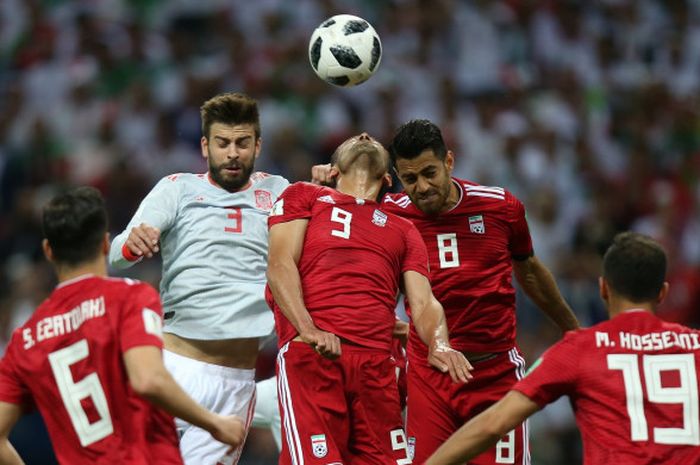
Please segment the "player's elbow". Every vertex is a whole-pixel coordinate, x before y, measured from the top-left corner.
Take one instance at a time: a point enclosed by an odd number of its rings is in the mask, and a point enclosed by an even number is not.
[[[133,390],[140,396],[149,399],[157,398],[164,392],[168,376],[167,372],[156,370],[155,371],[130,377],[130,384]]]

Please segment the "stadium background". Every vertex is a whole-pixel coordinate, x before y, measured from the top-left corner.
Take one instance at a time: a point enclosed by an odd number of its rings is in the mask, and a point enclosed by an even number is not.
[[[122,230],[140,200],[161,176],[177,171],[206,171],[199,153],[199,105],[215,93],[237,89],[260,100],[264,144],[257,168],[298,180],[308,179],[311,164],[326,162],[333,148],[347,136],[366,130],[386,143],[399,123],[416,116],[438,122],[457,157],[455,175],[512,190],[525,203],[537,255],[553,270],[564,294],[585,326],[605,317],[596,292],[600,255],[615,232],[629,228],[652,235],[666,246],[670,259],[671,300],[660,311],[665,318],[695,326],[700,323],[700,125],[698,95],[700,88],[700,2],[695,0],[497,1],[417,0],[372,1],[294,0],[172,0],[4,0],[0,5],[0,347],[55,285],[51,271],[40,255],[40,207],[64,185],[94,184],[106,195],[113,234]],[[314,27],[327,17],[342,12],[368,18],[383,39],[383,57],[378,73],[368,82],[354,89],[335,89],[316,78],[307,62],[307,40]],[[580,443],[566,400],[545,409],[532,420],[533,464],[578,464]],[[557,330],[521,297],[518,305],[520,344],[530,363],[558,337]],[[22,422],[12,436],[30,464],[50,464],[35,415]],[[242,464],[276,464],[274,445],[268,432],[253,431]],[[160,264],[155,260],[129,271],[142,279],[158,284]],[[269,344],[260,363],[261,378],[274,373],[274,344]]]

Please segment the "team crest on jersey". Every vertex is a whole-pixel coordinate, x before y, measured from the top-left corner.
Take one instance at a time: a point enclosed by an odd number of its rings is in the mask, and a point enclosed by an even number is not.
[[[268,211],[271,209],[273,204],[271,194],[269,191],[263,190],[254,190],[255,197],[256,207],[263,210]]]
[[[372,221],[372,223],[378,226],[383,227],[385,226],[388,218],[386,214],[383,212],[379,210],[374,210]]]
[[[409,437],[408,440],[407,445],[407,449],[408,457],[411,461],[414,459],[415,453],[415,446],[416,438],[414,437]]]
[[[335,202],[333,198],[329,195],[325,195],[323,196],[318,198],[317,200],[323,202],[331,204],[335,204]]]
[[[326,456],[328,452],[325,433],[318,435],[312,435],[311,438],[312,449],[314,456],[318,458],[322,458]]]
[[[470,230],[472,233],[479,234],[485,234],[485,227],[483,217],[482,215],[475,215],[468,218]]]

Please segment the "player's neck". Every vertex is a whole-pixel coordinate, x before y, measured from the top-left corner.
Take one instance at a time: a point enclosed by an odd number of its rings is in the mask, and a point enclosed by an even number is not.
[[[104,277],[107,276],[107,267],[105,258],[101,255],[99,258],[73,266],[58,264],[54,264],[59,284],[76,278],[85,275],[92,275]]]
[[[639,303],[630,301],[624,298],[611,296],[611,297],[608,303],[608,312],[611,319],[626,312],[633,311],[644,311],[655,314],[656,304],[652,302],[645,302]]]
[[[369,170],[357,169],[345,174],[339,175],[337,181],[336,190],[342,193],[361,199],[376,201],[379,194],[382,188],[382,180],[377,178]]]

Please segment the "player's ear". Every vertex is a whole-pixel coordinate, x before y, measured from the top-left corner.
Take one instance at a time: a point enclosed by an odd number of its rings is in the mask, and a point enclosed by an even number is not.
[[[254,156],[256,160],[259,156],[261,152],[261,147],[262,139],[263,138],[259,137],[256,140],[255,145],[256,145],[255,150],[255,154]]]
[[[453,170],[454,164],[454,155],[452,151],[448,149],[444,162],[449,174],[451,174]]]
[[[201,153],[204,159],[208,159],[208,139],[204,136],[202,136],[201,140],[200,138]]]
[[[48,239],[44,238],[42,241],[42,248],[44,255],[49,262],[53,264],[53,252],[49,243]]]
[[[668,294],[669,288],[670,286],[668,282],[664,282],[660,290],[655,303],[659,304],[663,302]]]
[[[393,183],[393,180],[391,175],[388,172],[384,174],[382,180],[382,185],[389,188],[392,187]]]

